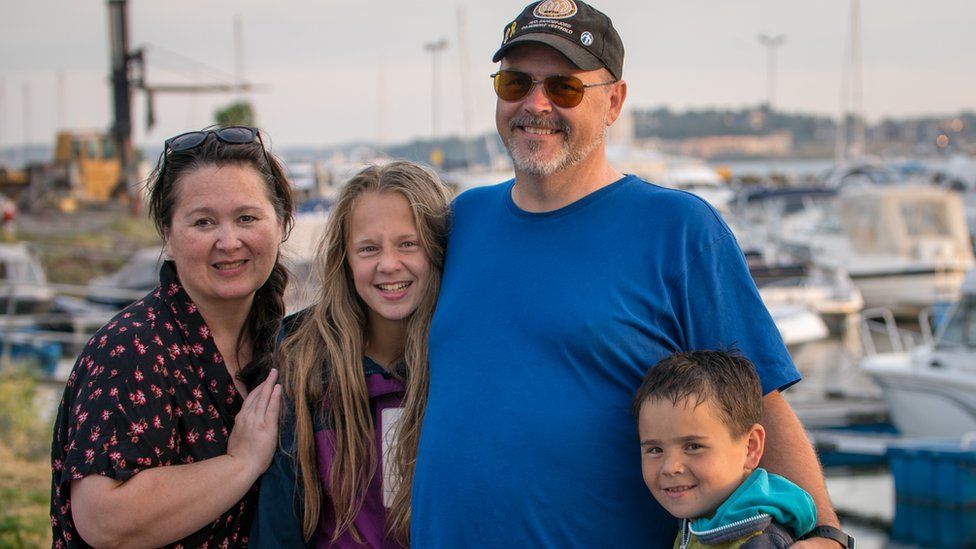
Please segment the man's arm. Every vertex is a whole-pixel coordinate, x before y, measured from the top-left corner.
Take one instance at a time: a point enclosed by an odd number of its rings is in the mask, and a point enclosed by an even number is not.
[[[813,498],[816,505],[818,525],[828,525],[839,527],[839,520],[831,505],[818,459],[802,425],[790,406],[778,391],[772,391],[763,398],[764,409],[762,423],[766,431],[765,452],[760,464],[770,472],[784,476],[808,492]],[[836,542],[823,538],[814,538],[796,543],[793,547],[835,549],[840,545]]]

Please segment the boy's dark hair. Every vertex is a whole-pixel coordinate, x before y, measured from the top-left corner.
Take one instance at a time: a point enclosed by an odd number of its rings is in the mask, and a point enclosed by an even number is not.
[[[650,400],[668,400],[674,404],[687,398],[697,406],[709,399],[718,410],[723,422],[735,437],[744,435],[755,424],[760,422],[762,411],[762,388],[753,364],[738,351],[695,351],[675,353],[658,362],[648,370],[633,400],[632,411],[637,419],[644,403]]]

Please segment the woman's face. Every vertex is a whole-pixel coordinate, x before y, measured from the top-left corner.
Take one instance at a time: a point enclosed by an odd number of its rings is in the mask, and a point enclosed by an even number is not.
[[[166,248],[176,265],[180,280],[192,300],[202,309],[227,307],[250,306],[254,294],[267,280],[275,264],[282,237],[282,227],[269,196],[264,180],[257,170],[250,166],[233,164],[221,166],[208,165],[186,173],[177,180],[172,220],[165,236]]]
[[[412,314],[422,301],[430,273],[430,262],[426,252],[421,246],[412,211],[406,198],[398,192],[368,192],[356,199],[348,220],[347,260],[353,276],[356,291],[368,308],[368,320],[371,333],[377,333],[381,323],[398,323]]]

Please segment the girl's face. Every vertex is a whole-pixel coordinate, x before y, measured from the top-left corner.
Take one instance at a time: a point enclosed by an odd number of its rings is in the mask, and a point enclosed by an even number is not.
[[[398,192],[368,192],[359,197],[354,203],[348,222],[347,258],[357,292],[368,308],[368,320],[370,331],[375,334],[382,323],[398,323],[412,314],[420,304],[428,282],[431,267],[426,251],[421,247],[413,213],[406,198]]]

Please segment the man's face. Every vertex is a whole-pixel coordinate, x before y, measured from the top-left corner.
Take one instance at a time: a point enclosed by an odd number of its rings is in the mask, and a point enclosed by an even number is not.
[[[577,165],[591,157],[594,150],[602,146],[606,129],[618,115],[623,102],[622,82],[608,86],[586,89],[582,102],[573,108],[558,107],[549,100],[541,84],[536,84],[525,98],[510,102],[498,98],[496,105],[496,127],[513,160],[516,170],[533,176],[545,177]],[[552,48],[539,44],[524,44],[513,49],[502,59],[501,68],[523,72],[540,81],[551,75],[574,75],[586,84],[605,82],[614,79],[606,70],[580,71],[564,56]]]

